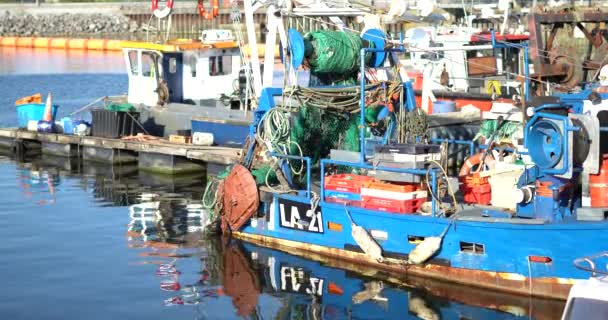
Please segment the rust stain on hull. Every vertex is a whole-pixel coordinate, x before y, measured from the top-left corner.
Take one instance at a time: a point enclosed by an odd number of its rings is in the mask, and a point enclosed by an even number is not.
[[[315,256],[331,258],[335,258],[343,261],[334,263],[336,267],[341,267],[349,262],[353,262],[358,265],[364,265],[380,270],[396,273],[403,279],[413,276],[429,278],[465,285],[472,286],[514,294],[561,300],[566,300],[573,280],[569,279],[547,278],[537,278],[533,279],[509,273],[492,272],[443,266],[430,264],[420,265],[407,265],[401,260],[388,258],[384,264],[368,258],[365,254],[341,249],[332,248],[311,244],[259,235],[238,232],[234,232],[233,236],[242,240],[263,246],[306,257]],[[362,274],[368,274],[368,270]]]

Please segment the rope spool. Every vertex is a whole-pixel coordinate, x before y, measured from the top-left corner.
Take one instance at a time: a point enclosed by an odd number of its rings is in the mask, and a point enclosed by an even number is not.
[[[305,59],[313,74],[332,74],[343,75],[356,73],[359,67],[359,56],[361,48],[373,48],[384,47],[384,35],[381,30],[373,29],[369,29],[361,38],[357,33],[345,31],[322,30],[308,33],[303,37],[295,30],[291,29],[288,31],[290,44],[289,46],[293,67],[298,68]],[[368,53],[365,59],[367,66],[376,67],[382,64],[385,57],[385,53]]]

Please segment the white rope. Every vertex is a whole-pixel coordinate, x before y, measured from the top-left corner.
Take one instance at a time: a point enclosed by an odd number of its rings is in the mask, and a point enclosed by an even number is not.
[[[275,152],[284,155],[289,155],[290,146],[295,145],[298,151],[300,158],[304,156],[301,146],[296,142],[291,140],[290,137],[291,127],[288,114],[287,112],[275,107],[267,111],[258,124],[256,135],[263,141],[270,152]],[[297,171],[289,161],[288,162],[291,170],[294,175],[301,175],[304,169],[304,160],[300,159],[301,164]],[[268,178],[268,174],[266,175],[266,182]]]

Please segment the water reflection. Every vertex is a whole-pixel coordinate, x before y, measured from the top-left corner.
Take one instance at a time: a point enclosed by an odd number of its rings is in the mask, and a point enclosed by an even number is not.
[[[53,196],[61,192],[63,184],[68,181],[91,193],[91,204],[96,206],[124,207],[125,224],[121,232],[125,233],[126,245],[136,258],[129,265],[143,275],[137,281],[147,281],[158,294],[152,296],[153,301],[145,301],[150,305],[161,305],[172,314],[190,314],[196,318],[313,319],[550,319],[560,318],[563,302],[514,296],[408,276],[406,271],[398,274],[380,272],[363,266],[309,254],[287,253],[226,238],[208,238],[204,232],[209,220],[209,211],[204,208],[201,201],[205,176],[174,177],[151,175],[138,171],[136,166],[113,166],[47,157],[43,157],[19,164],[18,176],[21,190],[32,192],[31,201],[45,200],[47,205],[52,205]],[[143,301],[133,301],[135,307]]]
[[[55,195],[55,188],[62,183],[59,171],[57,168],[51,167],[42,168],[32,163],[25,163],[17,170],[17,185],[25,199],[31,202],[39,205],[54,204],[56,200]]]
[[[125,73],[124,62],[122,58],[121,52],[105,51],[69,50],[60,49],[32,48],[0,47],[0,55],[2,58],[2,63],[0,63],[0,75],[9,74],[46,74],[69,73]]]

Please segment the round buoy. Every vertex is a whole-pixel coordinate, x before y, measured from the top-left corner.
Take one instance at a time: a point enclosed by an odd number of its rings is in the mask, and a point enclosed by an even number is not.
[[[231,230],[239,230],[251,217],[257,211],[259,204],[259,198],[257,186],[254,178],[251,174],[249,170],[240,164],[236,164],[224,181],[223,188],[223,219]],[[223,222],[222,226],[226,225]]]
[[[159,9],[159,0],[152,0],[152,8],[153,14],[155,17],[160,19],[168,17],[172,12],[173,6],[173,0],[168,0],[165,7],[161,9]]]

